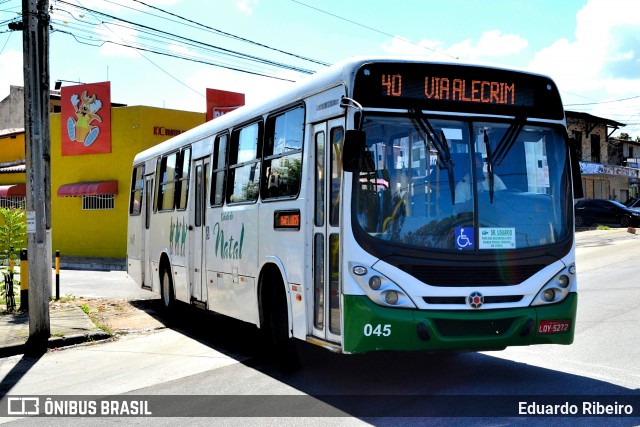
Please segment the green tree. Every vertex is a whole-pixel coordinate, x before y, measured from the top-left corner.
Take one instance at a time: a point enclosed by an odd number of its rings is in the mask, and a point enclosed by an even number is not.
[[[11,260],[15,262],[18,258],[19,250],[25,246],[26,229],[25,214],[24,210],[13,208],[0,208],[0,262],[4,263],[6,261]],[[12,246],[14,249],[13,253],[9,253]]]
[[[0,208],[0,264],[4,264],[7,260],[17,261],[19,251],[25,244],[26,229],[25,214],[23,209],[9,208]],[[9,306],[9,302],[7,298],[7,293],[5,277],[8,279],[13,272],[8,272],[8,267],[2,267],[0,277],[0,299],[7,299],[7,306]],[[19,295],[19,281],[13,280],[13,295]],[[10,251],[13,246],[14,252]]]

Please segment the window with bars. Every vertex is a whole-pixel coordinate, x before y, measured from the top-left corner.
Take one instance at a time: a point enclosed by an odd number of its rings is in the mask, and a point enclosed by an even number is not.
[[[9,209],[13,208],[20,209],[26,209],[26,197],[0,197],[0,208],[7,208]]]
[[[91,195],[89,196],[82,196],[82,210],[113,210],[115,206],[114,199],[114,195]]]

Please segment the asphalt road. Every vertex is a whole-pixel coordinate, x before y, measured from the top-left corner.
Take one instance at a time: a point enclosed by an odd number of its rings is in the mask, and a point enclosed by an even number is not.
[[[465,425],[612,425],[627,426],[640,425],[640,404],[634,407],[634,416],[548,418],[527,416],[481,417],[482,409],[504,404],[508,412],[520,400],[549,399],[557,405],[573,398],[586,402],[622,400],[631,395],[637,402],[640,389],[640,304],[640,261],[640,236],[616,232],[588,232],[577,237],[577,263],[579,278],[579,305],[575,343],[570,346],[515,347],[499,352],[449,354],[401,353],[377,353],[361,355],[337,355],[303,343],[298,346],[304,369],[288,371],[258,353],[256,332],[252,327],[218,316],[185,312],[166,329],[149,334],[126,336],[115,342],[49,353],[38,360],[20,359],[0,360],[0,394],[38,394],[129,395],[162,400],[153,401],[160,412],[184,416],[178,421],[191,425]],[[174,425],[176,418],[104,418],[85,420],[93,424],[133,424]],[[61,418],[11,420],[13,425],[67,425],[75,420]],[[424,407],[442,405],[460,411],[457,417],[425,417]],[[193,417],[200,414],[213,415],[220,418]],[[465,409],[476,416],[465,417]]]
[[[127,275],[126,271],[98,271],[76,270],[60,270],[59,284],[59,288],[60,297],[71,296],[80,296],[90,298],[110,298],[130,300],[149,299],[159,298],[158,294],[144,290],[138,287],[131,277]],[[56,294],[55,281],[55,273],[52,282],[52,296]]]

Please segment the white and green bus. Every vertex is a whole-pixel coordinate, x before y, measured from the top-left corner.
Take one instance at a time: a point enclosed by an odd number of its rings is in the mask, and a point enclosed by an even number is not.
[[[297,338],[344,354],[381,350],[483,350],[535,344],[571,344],[574,336],[577,301],[574,246],[573,195],[582,191],[558,89],[549,77],[499,68],[384,58],[357,58],[337,64],[302,81],[281,96],[259,106],[242,107],[138,154],[133,161],[128,236],[128,272],[142,287],[160,293],[166,309],[181,302],[254,324],[284,347]]]

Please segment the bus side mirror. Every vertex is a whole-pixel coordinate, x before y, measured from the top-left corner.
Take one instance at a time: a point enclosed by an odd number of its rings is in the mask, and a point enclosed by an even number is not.
[[[366,148],[366,135],[364,131],[352,130],[347,130],[345,134],[345,138],[343,146],[342,160],[343,170],[349,172],[370,172],[375,170],[372,154]]]

